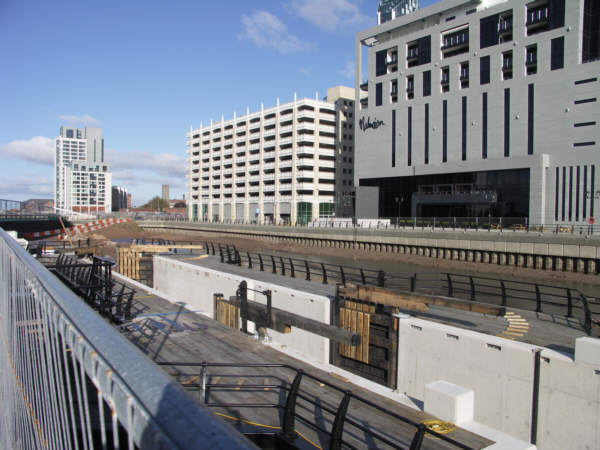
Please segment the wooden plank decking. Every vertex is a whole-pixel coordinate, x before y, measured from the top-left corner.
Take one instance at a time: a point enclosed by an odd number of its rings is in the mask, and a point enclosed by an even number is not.
[[[330,411],[336,411],[342,399],[344,391],[348,390],[414,422],[419,423],[432,417],[417,410],[376,394],[350,382],[337,374],[325,372],[267,346],[249,336],[208,318],[185,309],[185,305],[171,303],[162,298],[139,291],[136,295],[133,308],[137,316],[132,322],[121,327],[124,334],[155,362],[193,362],[262,364],[269,363],[293,366],[341,388],[341,393],[321,383],[304,378],[301,384],[301,395],[297,404],[297,413],[329,431],[335,417]],[[272,387],[276,385],[290,386],[296,372],[287,368],[245,368],[211,367],[208,371],[207,383],[235,385],[235,389],[227,390],[214,388],[210,390],[209,402],[243,403],[254,404],[254,408],[239,408],[232,405],[212,409],[242,431],[271,432],[282,425],[281,409],[257,407],[262,403],[285,405],[286,391]],[[415,432],[414,427],[358,401],[352,400],[346,417],[370,429],[374,429],[394,444],[408,448]],[[163,366],[164,370],[180,382],[191,394],[202,400],[200,367]],[[297,419],[295,427],[299,434],[295,444],[300,448],[328,448],[329,442],[328,435]],[[346,422],[343,439],[356,448],[390,448],[385,444]],[[484,448],[493,442],[461,429],[457,429],[447,435],[473,448]],[[426,436],[422,449],[446,449],[457,448],[439,439]],[[265,386],[260,388],[246,389],[249,384]],[[310,403],[305,399],[312,399],[316,405]]]

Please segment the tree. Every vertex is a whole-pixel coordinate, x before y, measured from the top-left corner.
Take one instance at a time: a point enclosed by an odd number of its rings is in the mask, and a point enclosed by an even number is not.
[[[141,206],[144,208],[163,211],[161,210],[166,209],[167,209],[169,205],[167,201],[158,196],[155,196],[145,204]]]

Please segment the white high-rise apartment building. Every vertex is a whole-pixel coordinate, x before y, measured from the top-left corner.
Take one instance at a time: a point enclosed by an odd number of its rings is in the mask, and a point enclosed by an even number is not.
[[[223,120],[187,133],[188,153],[189,219],[194,220],[219,222],[306,223],[318,218],[352,216],[354,150],[353,139],[354,89],[339,86],[328,90],[326,101],[303,99],[266,109],[228,120]]]
[[[101,129],[96,127],[76,128],[60,127],[60,135],[56,139],[54,172],[55,176],[54,193],[55,207],[58,212],[111,213],[111,176],[108,165],[104,163],[104,143]]]

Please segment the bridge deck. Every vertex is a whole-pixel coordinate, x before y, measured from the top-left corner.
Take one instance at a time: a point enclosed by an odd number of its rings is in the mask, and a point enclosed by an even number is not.
[[[374,393],[336,374],[323,371],[275,350],[240,332],[231,329],[209,318],[186,309],[184,304],[175,304],[155,295],[137,290],[134,306],[136,317],[133,322],[122,327],[124,334],[155,362],[200,362],[248,364],[260,364],[271,363],[289,365],[327,381],[343,390],[348,390],[409,419],[419,423],[432,417],[418,410]],[[296,373],[286,368],[238,368],[210,367],[207,383],[239,385],[239,390],[213,390],[209,397],[209,402],[246,403],[276,403],[285,406],[285,391],[267,386],[280,385],[289,386]],[[369,429],[375,429],[391,442],[404,447],[409,447],[416,429],[353,399],[348,410],[348,417]],[[304,378],[301,385],[301,393],[308,398],[315,400],[318,407],[299,397],[296,412],[329,431],[335,416],[326,410],[337,410],[343,395],[320,383]],[[281,425],[281,409],[254,407],[250,408],[221,407],[212,409],[224,416],[243,431],[268,432]],[[202,398],[202,391],[196,386],[201,380],[199,367],[190,368],[181,366],[164,366],[164,370],[174,377],[195,396]],[[304,437],[295,439],[299,448],[327,447],[329,442],[327,435],[296,419],[296,429]],[[346,422],[343,439],[357,448],[387,448],[383,443],[374,440],[368,435]],[[457,429],[447,435],[473,448],[481,448],[491,445],[491,441],[462,429]],[[422,449],[457,448],[436,438],[426,437]],[[244,390],[244,385],[257,384],[266,386],[252,392]]]

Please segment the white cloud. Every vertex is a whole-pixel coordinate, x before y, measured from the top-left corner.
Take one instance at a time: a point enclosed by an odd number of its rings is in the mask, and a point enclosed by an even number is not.
[[[54,152],[55,140],[42,136],[37,136],[26,140],[16,140],[4,145],[0,145],[0,155],[4,156],[28,161],[46,165],[54,165]]]
[[[353,80],[355,77],[355,61],[351,60],[347,61],[343,68],[339,71],[339,74],[343,76],[345,78]]]
[[[29,173],[12,177],[10,176],[3,176],[0,180],[0,191],[4,195],[18,196],[24,199],[28,197],[31,198],[51,198],[53,195],[53,188],[52,179],[45,177],[41,177],[37,174],[33,174]]]
[[[361,27],[367,26],[374,23],[372,18],[361,13],[356,1],[348,0],[292,0],[289,4],[292,11],[319,28],[331,31],[343,26],[354,25]]]
[[[242,22],[245,28],[245,32],[240,38],[247,39],[253,42],[259,47],[275,49],[281,53],[288,53],[305,50],[309,48],[310,44],[301,40],[293,34],[290,34],[285,24],[277,16],[265,11],[256,11],[249,16],[243,15]]]
[[[74,124],[100,125],[101,121],[89,115],[85,114],[80,116],[74,115],[60,115],[59,118],[62,121]]]
[[[155,154],[141,151],[119,152],[108,148],[105,158],[112,170],[121,172],[125,171],[139,179],[138,171],[147,171],[155,174],[163,179],[171,177],[185,179],[186,169],[186,163],[185,159],[177,155],[168,153]]]

